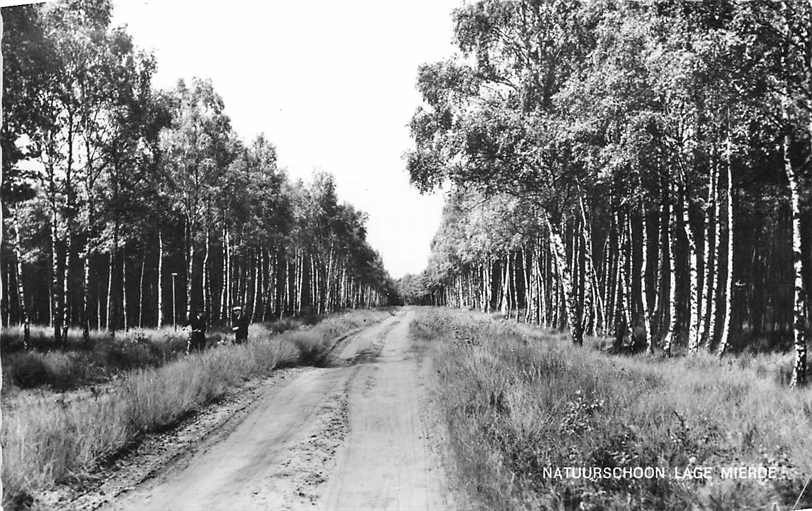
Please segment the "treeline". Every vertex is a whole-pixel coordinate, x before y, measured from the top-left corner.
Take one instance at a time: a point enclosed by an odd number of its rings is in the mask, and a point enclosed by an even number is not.
[[[3,314],[4,323],[50,323],[56,340],[66,339],[68,326],[110,330],[183,323],[194,311],[206,311],[213,322],[226,321],[232,306],[243,305],[254,322],[287,315],[320,314],[342,308],[376,306],[388,300],[391,284],[378,254],[366,243],[366,215],[339,201],[331,175],[317,173],[310,184],[290,180],[278,165],[275,147],[262,136],[245,145],[233,130],[222,100],[210,81],[195,79],[166,91],[154,89],[152,79],[156,64],[152,56],[138,49],[125,29],[112,27],[110,0],[78,0],[4,9],[3,171],[4,244],[2,249],[4,293]]]
[[[428,270],[399,282],[409,301],[497,310],[547,325],[569,328],[574,342],[581,345],[584,333],[614,336],[613,350],[662,350],[669,356],[676,345],[723,354],[735,345],[766,339],[769,349],[790,338],[796,352],[792,385],[803,384],[807,375],[806,344],[809,316],[805,290],[811,285],[812,217],[810,210],[812,114],[812,4],[804,0],[686,2],[479,0],[456,10],[453,17],[460,57],[420,67],[417,83],[425,102],[412,119],[411,130],[416,146],[407,158],[413,184],[425,190],[449,181],[453,184]]]

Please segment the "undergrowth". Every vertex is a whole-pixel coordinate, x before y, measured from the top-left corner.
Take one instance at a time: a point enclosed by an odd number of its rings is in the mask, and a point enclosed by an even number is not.
[[[812,453],[807,446],[812,434],[812,389],[793,391],[782,385],[771,369],[777,359],[768,357],[766,363],[752,355],[720,361],[712,356],[684,357],[669,360],[644,356],[612,356],[587,348],[575,348],[561,335],[461,311],[430,309],[419,315],[412,325],[412,334],[434,346],[441,396],[458,465],[459,481],[484,509],[675,509],[790,509],[812,472]],[[622,477],[593,478],[559,477],[551,469],[568,467],[657,467],[665,470],[665,476],[648,478]],[[781,477],[769,479],[721,479],[720,469],[729,466],[771,466]],[[703,466],[712,467],[710,479],[678,479],[675,473]],[[800,500],[799,507],[812,507],[811,493]]]
[[[107,332],[91,331],[89,342],[85,342],[80,329],[70,329],[67,342],[56,345],[52,340],[52,331],[44,326],[31,326],[31,350],[22,351],[22,330],[18,325],[4,329],[0,339],[4,350],[2,362],[4,391],[6,395],[14,394],[17,390],[44,387],[59,391],[64,391],[87,385],[103,383],[122,373],[142,368],[158,367],[185,354],[189,328],[132,329],[126,332],[119,332],[114,339]],[[286,318],[278,321],[252,325],[250,329],[254,337],[264,337],[300,327],[304,324],[302,320]],[[229,340],[233,337],[223,328],[208,332],[207,345],[213,346]]]

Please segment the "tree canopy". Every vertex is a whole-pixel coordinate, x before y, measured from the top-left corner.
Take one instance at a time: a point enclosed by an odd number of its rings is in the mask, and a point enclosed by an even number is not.
[[[802,0],[779,2],[687,2],[479,0],[460,7],[453,14],[458,57],[420,66],[416,83],[424,101],[411,120],[414,149],[405,157],[413,184],[426,191],[448,182],[454,187],[433,246],[434,255],[423,277],[424,290],[413,295],[434,295],[437,302],[479,307],[524,310],[527,318],[570,329],[574,342],[581,343],[584,333],[601,332],[615,337],[614,349],[661,347],[668,354],[684,341],[688,351],[740,349],[766,335],[774,347],[792,338],[796,353],[795,381],[802,383],[806,373],[806,334],[809,320],[805,289],[810,286],[810,161],[812,133],[812,5]]]
[[[4,8],[5,28],[3,163],[4,174],[3,205],[6,215],[3,260],[16,262],[1,269],[14,286],[3,304],[4,321],[51,323],[56,340],[64,338],[70,325],[111,330],[186,321],[194,311],[207,311],[212,321],[228,321],[231,306],[243,305],[255,321],[287,315],[318,314],[345,308],[386,304],[394,288],[379,256],[366,240],[366,215],[340,200],[332,176],[317,172],[310,184],[292,180],[278,163],[276,147],[262,134],[247,142],[232,129],[224,101],[210,80],[196,78],[163,91],[152,85],[155,57],[137,47],[125,29],[111,25],[111,0],[66,0],[38,6]]]

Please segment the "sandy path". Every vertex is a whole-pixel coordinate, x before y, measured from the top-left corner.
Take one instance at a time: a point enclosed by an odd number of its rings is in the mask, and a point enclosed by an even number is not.
[[[323,508],[331,510],[423,510],[450,509],[451,501],[442,469],[431,454],[420,412],[418,367],[415,353],[409,349],[408,332],[411,313],[392,329],[375,362],[363,365],[350,385],[350,434],[339,453],[337,467],[328,479],[328,485]]]
[[[408,327],[413,312],[405,312],[364,330],[342,342],[333,353],[339,367],[309,369],[285,385],[266,394],[243,420],[209,439],[162,474],[120,497],[105,510],[263,510],[292,509],[403,510],[450,509],[451,503],[441,465],[427,444],[429,435],[421,419],[419,394],[421,389],[417,355],[409,348]]]

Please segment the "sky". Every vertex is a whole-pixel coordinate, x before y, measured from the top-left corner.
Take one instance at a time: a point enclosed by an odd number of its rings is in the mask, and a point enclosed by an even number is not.
[[[368,241],[380,254],[392,277],[421,272],[428,261],[430,240],[439,226],[443,194],[421,195],[410,185],[403,155],[412,145],[407,125],[421,99],[415,87],[417,67],[422,63],[445,59],[453,54],[451,11],[463,0],[340,0],[255,1],[251,0],[115,0],[114,24],[126,24],[137,45],[155,54],[159,66],[154,81],[156,87],[171,88],[180,78],[209,77],[221,95],[235,130],[246,142],[262,132],[276,145],[281,166],[286,167],[291,177],[308,180],[316,169],[335,175],[339,197],[369,214]]]

